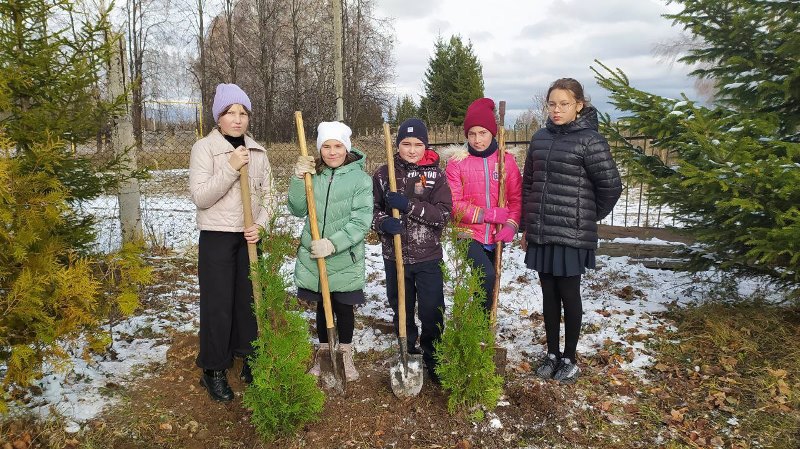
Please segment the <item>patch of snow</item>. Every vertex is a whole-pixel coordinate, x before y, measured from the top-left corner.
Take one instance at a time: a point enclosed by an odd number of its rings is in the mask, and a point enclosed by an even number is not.
[[[660,245],[670,246],[669,245],[681,246],[685,246],[685,244],[680,242],[675,242],[662,240],[654,237],[649,239],[640,239],[632,237],[620,237],[612,239],[611,242],[616,243],[639,244]],[[600,242],[602,243],[604,240]]]

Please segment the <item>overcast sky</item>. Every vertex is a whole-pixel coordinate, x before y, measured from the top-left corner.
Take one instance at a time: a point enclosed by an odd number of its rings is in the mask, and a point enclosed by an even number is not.
[[[545,93],[550,83],[559,77],[573,77],[579,80],[598,109],[616,115],[608,103],[606,92],[597,85],[589,67],[597,59],[612,68],[621,68],[635,87],[661,95],[676,98],[682,91],[694,98],[694,81],[686,76],[690,69],[682,64],[664,62],[654,55],[655,45],[677,39],[681,31],[660,15],[678,10],[676,5],[655,0],[377,0],[377,15],[394,18],[396,74],[395,82],[390,90],[396,96],[411,94],[417,102],[424,92],[423,79],[437,36],[447,39],[455,33],[472,43],[474,51],[482,64],[486,96],[507,102],[507,122],[512,124],[518,114],[532,107],[534,95]]]

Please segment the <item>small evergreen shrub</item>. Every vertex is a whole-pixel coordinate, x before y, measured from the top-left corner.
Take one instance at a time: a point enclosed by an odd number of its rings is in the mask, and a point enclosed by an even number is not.
[[[324,393],[318,388],[316,377],[305,372],[313,351],[308,332],[308,324],[300,312],[295,298],[286,293],[288,282],[285,275],[281,270],[286,257],[294,252],[291,234],[284,230],[276,230],[261,239],[262,256],[257,264],[256,274],[260,280],[262,296],[260,307],[256,312],[261,324],[259,336],[254,345],[255,351],[250,360],[254,380],[244,393],[244,405],[253,412],[252,422],[260,436],[266,441],[280,434],[290,434],[306,423],[317,419],[324,405]]]
[[[440,377],[442,388],[448,392],[448,410],[452,413],[461,408],[471,408],[480,404],[488,409],[494,409],[502,392],[503,379],[495,373],[494,356],[494,335],[491,329],[489,315],[482,306],[485,295],[481,287],[481,270],[474,268],[467,257],[469,239],[458,239],[459,230],[452,225],[447,228],[445,236],[445,247],[449,254],[443,267],[446,285],[452,287],[453,303],[441,340],[436,344],[436,357],[438,362],[436,372]],[[472,416],[479,420],[479,415]]]

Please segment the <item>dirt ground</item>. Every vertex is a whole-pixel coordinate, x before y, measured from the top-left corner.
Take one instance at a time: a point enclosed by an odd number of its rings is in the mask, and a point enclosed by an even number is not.
[[[199,382],[201,372],[194,364],[198,343],[196,334],[174,334],[165,365],[149,367],[132,386],[111,385],[109,393],[122,398],[119,403],[88,424],[80,439],[66,436],[38,444],[36,437],[30,447],[141,449],[149,448],[288,448],[386,448],[409,449],[423,448],[492,449],[519,447],[593,447],[601,440],[592,429],[603,429],[615,419],[603,398],[618,395],[632,395],[634,388],[622,372],[615,372],[608,353],[578,359],[584,370],[581,382],[568,386],[535,378],[528,364],[507,366],[503,396],[498,407],[479,420],[470,419],[467,411],[452,415],[447,410],[447,396],[437,385],[427,379],[421,393],[415,398],[400,400],[393,396],[389,382],[389,361],[394,351],[357,353],[355,362],[362,376],[343,396],[327,395],[320,421],[307,425],[296,434],[265,442],[256,433],[249,421],[250,413],[242,404],[243,383],[237,377],[242,362],[238,360],[227,376],[237,396],[231,403],[223,404],[212,401]],[[642,236],[641,230],[604,227],[603,238]],[[637,430],[639,410],[628,406],[623,412],[629,415],[628,428],[612,432]],[[608,444],[617,436],[606,439],[606,447],[653,447],[654,439],[618,446]],[[674,241],[676,236],[663,230],[654,230],[652,236]],[[650,438],[658,438],[659,430],[649,429]],[[191,260],[183,273],[194,273]],[[20,430],[4,429],[19,438]],[[531,320],[541,320],[540,315],[532,314]],[[196,300],[189,294],[183,301]]]
[[[270,442],[262,442],[248,421],[249,411],[242,406],[241,397],[244,386],[236,375],[241,365],[239,360],[229,374],[230,383],[237,396],[231,403],[223,404],[212,401],[199,383],[200,371],[194,365],[197,347],[197,335],[177,334],[168,353],[166,366],[160,367],[131,390],[127,399],[129,406],[122,407],[89,426],[124,429],[130,426],[131,413],[142,416],[138,421],[151,428],[137,428],[138,436],[130,432],[122,432],[112,439],[113,448],[126,449],[153,447],[194,449],[223,447],[230,448],[450,448],[505,448],[517,446],[522,440],[536,437],[536,428],[554,417],[555,409],[551,405],[559,402],[563,389],[556,385],[532,380],[529,373],[510,373],[505,389],[507,405],[499,407],[494,411],[504,428],[492,429],[488,418],[475,425],[464,415],[449,415],[446,408],[446,396],[437,385],[427,380],[419,396],[401,401],[392,394],[389,382],[388,354],[372,352],[358,354],[356,363],[362,377],[349,388],[345,396],[328,395],[321,421],[308,425],[295,435]]]

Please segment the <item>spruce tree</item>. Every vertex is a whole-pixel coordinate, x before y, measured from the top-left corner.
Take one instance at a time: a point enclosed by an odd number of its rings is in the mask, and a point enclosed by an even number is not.
[[[399,126],[404,121],[409,118],[418,117],[419,111],[412,97],[406,94],[402,99],[398,98],[395,109],[392,125]]]
[[[465,45],[460,36],[454,35],[446,43],[440,36],[435,44],[434,55],[430,60],[423,83],[425,88],[425,95],[421,100],[420,113],[429,124],[440,124],[449,123],[455,125],[462,125],[467,107],[471,102],[484,96],[484,85],[482,71],[482,66],[474,52],[471,43]]]
[[[138,304],[138,288],[149,280],[150,270],[142,264],[140,251],[128,246],[115,255],[94,255],[89,251],[96,237],[92,229],[93,217],[80,212],[80,202],[97,196],[119,183],[114,171],[116,161],[99,162],[73,153],[69,142],[80,143],[95,135],[113,105],[98,99],[100,75],[108,65],[109,46],[104,39],[108,30],[107,11],[100,11],[97,17],[76,13],[71,1],[20,0],[0,3],[0,221],[0,311],[0,363],[8,367],[1,379],[0,410],[4,409],[7,390],[27,387],[40,373],[45,360],[62,367],[61,359],[68,356],[62,346],[65,340],[86,336],[91,350],[103,350],[111,338],[98,328],[107,317],[130,313]]]
[[[780,281],[800,283],[800,75],[800,6],[797,2],[681,0],[682,12],[666,16],[695,37],[694,45],[680,61],[698,65],[691,75],[714,80],[717,93],[710,104],[704,105],[684,95],[681,99],[664,98],[633,88],[622,71],[610,69],[601,63],[594,70],[599,84],[610,92],[611,103],[624,114],[616,123],[605,115],[602,126],[611,139],[623,142],[617,153],[630,173],[648,184],[653,199],[672,208],[674,214],[702,245],[702,251],[693,253],[694,268],[704,268],[716,263],[724,268],[742,272],[767,274]],[[667,161],[643,153],[640,148],[625,142],[623,135],[652,135],[654,147],[668,151]]]

